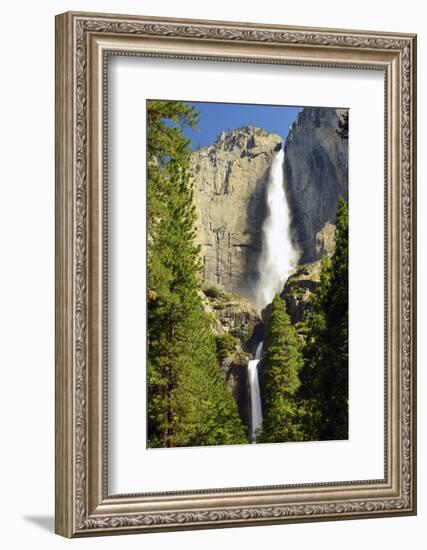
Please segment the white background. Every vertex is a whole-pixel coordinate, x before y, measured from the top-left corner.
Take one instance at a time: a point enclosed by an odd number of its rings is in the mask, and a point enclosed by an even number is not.
[[[407,0],[404,4],[382,0],[375,3],[365,0],[344,5],[341,1],[317,2],[313,0],[290,3],[265,0],[261,3],[221,0],[211,3],[191,1],[147,0],[143,2],[96,0],[68,2],[60,1],[39,3],[16,1],[2,6],[2,58],[0,163],[2,192],[0,204],[1,280],[0,286],[2,371],[0,402],[2,447],[0,475],[2,533],[1,546],[8,549],[29,548],[54,549],[74,546],[80,548],[149,548],[153,550],[174,547],[178,549],[207,548],[280,548],[353,549],[381,547],[387,549],[423,549],[427,522],[425,514],[426,477],[424,472],[426,435],[425,431],[426,401],[419,398],[419,516],[415,517],[174,533],[67,541],[53,535],[54,461],[53,389],[54,341],[53,287],[54,275],[53,251],[54,185],[54,14],[70,9],[200,18],[242,20],[258,22],[419,32],[419,62],[418,85],[420,98],[426,91],[422,2]],[[426,378],[423,367],[426,358],[425,329],[426,296],[424,290],[426,241],[423,214],[427,206],[423,185],[425,170],[421,152],[425,150],[425,107],[419,102],[419,202],[419,395],[424,395]]]
[[[202,63],[193,61],[115,57],[110,61],[109,166],[109,319],[109,440],[109,494],[207,488],[277,485],[296,483],[383,479],[384,447],[383,443],[384,423],[384,343],[383,258],[384,236],[384,73],[377,71],[358,71],[228,63]],[[350,208],[349,265],[350,301],[349,317],[350,351],[350,428],[348,441],[263,445],[247,445],[145,450],[146,402],[145,398],[146,354],[144,317],[146,305],[145,273],[146,269],[145,252],[141,239],[145,231],[145,98],[170,98],[170,82],[174,83],[173,98],[177,99],[255,103],[346,107],[350,108],[349,171]],[[238,468],[230,468],[230,464],[239,464]],[[256,467],[268,463],[268,468]]]

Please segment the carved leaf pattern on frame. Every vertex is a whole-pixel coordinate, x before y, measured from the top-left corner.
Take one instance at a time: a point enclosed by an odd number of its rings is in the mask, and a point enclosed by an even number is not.
[[[388,510],[401,510],[411,506],[413,445],[411,440],[413,411],[411,358],[412,340],[412,248],[411,235],[413,200],[411,193],[411,157],[412,153],[411,132],[411,93],[412,55],[411,42],[401,38],[357,34],[256,29],[198,24],[158,23],[139,21],[112,21],[100,18],[92,19],[77,18],[75,24],[76,55],[75,60],[76,81],[75,86],[75,250],[75,417],[75,522],[79,530],[91,530],[118,527],[195,524],[203,522],[232,522],[290,517],[299,518],[319,516],[373,513]],[[395,50],[401,53],[401,286],[401,414],[401,498],[363,501],[265,507],[250,507],[189,512],[156,513],[87,517],[86,502],[86,396],[87,388],[86,341],[87,285],[86,281],[87,195],[87,137],[86,133],[87,109],[86,85],[87,81],[87,35],[91,32],[252,42]],[[297,61],[302,66],[311,64]]]

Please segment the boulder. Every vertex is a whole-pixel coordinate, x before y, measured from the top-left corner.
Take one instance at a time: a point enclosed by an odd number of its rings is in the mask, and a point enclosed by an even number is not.
[[[315,262],[302,265],[288,278],[281,294],[282,299],[285,301],[287,311],[294,325],[303,319],[305,312],[311,308],[311,301],[312,295],[320,283],[321,265],[321,259]]]
[[[246,299],[236,295],[226,293],[215,287],[211,287],[204,290],[204,298],[203,302],[205,311],[209,314],[212,321],[211,325],[215,334],[221,334],[225,331],[234,337],[238,339],[242,350],[253,353],[254,339],[254,333],[261,320],[260,316],[253,305]]]

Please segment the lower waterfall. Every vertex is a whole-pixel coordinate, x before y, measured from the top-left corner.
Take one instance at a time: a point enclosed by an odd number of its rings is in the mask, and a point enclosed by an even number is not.
[[[248,375],[250,387],[251,407],[251,443],[256,443],[256,433],[262,426],[262,414],[261,399],[259,381],[257,366],[261,358],[263,346],[263,342],[260,342],[256,350],[255,357],[254,359],[248,362]]]
[[[258,263],[259,278],[254,289],[257,309],[261,312],[273,299],[275,294],[282,291],[287,278],[291,273],[296,261],[296,252],[291,241],[290,227],[291,217],[286,195],[283,171],[284,157],[283,143],[280,148],[274,155],[267,182],[266,197],[267,215],[262,226],[262,248]],[[251,408],[251,431],[250,435],[251,443],[256,443],[256,434],[262,427],[262,410],[258,371],[257,367],[261,357],[263,348],[263,341],[258,346],[254,358],[248,362],[248,375],[250,388]]]

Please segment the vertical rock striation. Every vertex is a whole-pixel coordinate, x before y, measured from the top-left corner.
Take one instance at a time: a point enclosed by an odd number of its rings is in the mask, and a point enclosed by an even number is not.
[[[227,292],[238,293],[251,299],[251,282],[257,278],[257,260],[261,247],[261,228],[265,213],[264,189],[274,152],[283,140],[279,135],[269,133],[262,129],[248,126],[222,133],[211,146],[194,152],[190,160],[190,168],[194,184],[194,197],[197,213],[196,242],[201,246],[202,274],[204,287],[215,286]]]
[[[265,187],[274,152],[283,140],[280,136],[252,126],[223,132],[212,145],[194,152],[190,160],[190,168],[194,184],[194,197],[197,214],[196,240],[201,248],[202,274],[204,287],[214,286],[231,293],[238,293],[252,299],[251,283],[258,278],[257,261],[261,249],[262,223],[266,215],[265,198]],[[287,195],[292,215],[292,234],[294,243],[300,252],[300,264],[315,262],[325,253],[329,254],[334,245],[334,227],[339,195],[348,201],[348,111],[329,108],[314,108],[308,107],[301,110],[290,129],[285,145],[284,175]]]
[[[222,133],[212,145],[194,152],[189,160],[194,187],[194,201],[197,214],[196,241],[201,247],[202,277],[205,290],[203,301],[205,310],[209,315],[213,332],[218,335],[226,332],[239,339],[239,346],[221,362],[221,372],[238,404],[241,417],[248,429],[250,424],[250,405],[247,370],[247,364],[262,336],[264,328],[258,313],[244,297],[255,303],[251,285],[258,279],[258,263],[262,242],[262,225],[267,213],[265,189],[274,153],[283,141],[282,137],[251,126]],[[285,284],[282,294],[293,322],[298,323],[311,305],[310,298],[320,279],[320,258],[325,254],[331,256],[335,246],[335,223],[339,195],[348,201],[348,111],[328,108],[303,108],[293,124],[285,143],[284,174],[285,187],[290,208],[292,238],[300,253],[300,264]],[[267,305],[262,318],[268,317],[269,309]]]
[[[300,264],[312,262],[320,258],[322,254],[329,251],[333,238],[331,225],[335,223],[339,195],[348,201],[348,111],[329,108],[304,108],[298,115],[290,130],[286,140],[284,168],[287,195],[292,214],[292,228],[294,243],[301,252]]]

